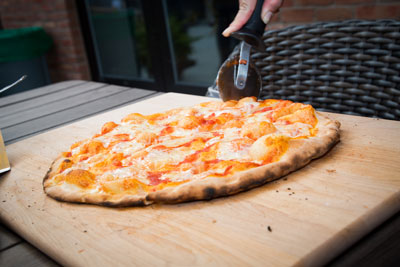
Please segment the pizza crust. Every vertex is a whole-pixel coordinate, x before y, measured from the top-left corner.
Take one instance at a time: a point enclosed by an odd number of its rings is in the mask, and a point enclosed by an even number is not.
[[[190,181],[180,185],[172,187],[167,187],[158,191],[146,193],[144,192],[138,195],[113,195],[104,193],[90,192],[86,192],[83,190],[65,190],[61,187],[52,185],[50,181],[52,177],[56,175],[56,171],[65,158],[59,157],[53,162],[43,181],[44,190],[46,194],[58,200],[63,201],[82,203],[88,203],[114,207],[135,206],[143,206],[155,203],[176,203],[200,200],[207,200],[219,197],[231,195],[243,191],[259,186],[277,179],[290,173],[304,166],[314,159],[321,157],[326,153],[339,141],[340,137],[339,130],[341,124],[337,121],[333,121],[324,116],[320,113],[316,112],[318,123],[316,127],[318,130],[317,134],[313,137],[301,139],[291,139],[289,142],[289,148],[279,161],[237,173],[229,177],[217,178],[219,177],[210,177],[200,180]]]

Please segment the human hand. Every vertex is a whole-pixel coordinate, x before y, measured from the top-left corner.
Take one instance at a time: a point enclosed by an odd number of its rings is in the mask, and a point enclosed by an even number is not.
[[[244,24],[248,21],[252,14],[256,5],[257,0],[239,0],[239,10],[231,24],[224,30],[222,34],[227,38],[231,33],[241,29]],[[265,24],[268,24],[272,17],[279,9],[283,5],[283,0],[265,0],[262,7],[261,18]]]

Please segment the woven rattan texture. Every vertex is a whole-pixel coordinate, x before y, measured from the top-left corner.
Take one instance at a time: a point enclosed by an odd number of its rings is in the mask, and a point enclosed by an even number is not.
[[[262,37],[266,46],[266,53],[254,53],[252,57],[261,72],[263,83],[261,98],[273,98],[286,99],[311,104],[319,110],[326,111],[391,119],[400,120],[400,21],[392,20],[366,21],[350,20],[341,22],[327,23],[319,23],[301,26],[294,26],[280,30],[266,31]]]

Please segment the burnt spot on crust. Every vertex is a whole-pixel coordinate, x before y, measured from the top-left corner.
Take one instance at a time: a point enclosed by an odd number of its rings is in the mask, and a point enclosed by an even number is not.
[[[211,187],[206,187],[203,191],[204,200],[205,199],[211,199],[217,196],[217,194],[215,193],[217,193],[215,188]]]
[[[227,186],[221,186],[218,191],[220,192],[218,192],[220,196],[225,196],[230,194],[232,190],[229,190],[231,189]]]
[[[245,191],[251,188],[257,187],[265,183],[266,181],[266,179],[251,179],[247,180],[246,180],[239,184],[239,191]]]
[[[292,167],[295,166],[295,168],[299,168],[300,166],[304,165],[304,159],[300,156],[296,154],[297,155],[294,155],[292,163]]]
[[[326,147],[318,147],[314,150],[316,150],[315,154],[317,157],[322,156],[325,151],[326,153],[325,149],[326,151]]]
[[[107,207],[123,207],[136,206],[141,207],[146,206],[146,204],[144,200],[138,200],[134,201],[130,201],[118,203],[114,203],[111,201],[104,201],[97,204]]]
[[[58,201],[65,202],[65,201],[62,197],[56,196],[51,196],[52,198]]]
[[[45,175],[44,179],[43,179],[42,183],[44,186],[44,182],[48,179],[49,179],[49,175],[52,169],[53,168],[49,168]]]
[[[72,162],[71,161],[71,160],[66,158],[66,159],[63,160],[63,162],[68,163]]]
[[[53,161],[53,164],[52,162],[51,166],[46,173],[42,182],[42,186],[44,187],[44,184],[46,180],[50,178],[50,174],[52,171],[55,161]]]
[[[291,171],[292,167],[293,169],[293,164],[298,164],[296,163],[299,162],[295,160],[299,158],[297,157],[295,157],[293,162],[292,163],[292,164],[286,163],[282,163],[280,169],[282,169],[284,173],[285,172]],[[274,176],[279,176],[277,175],[276,175]]]
[[[114,203],[109,201],[105,201],[100,204],[103,206],[110,207],[114,207],[117,205]]]
[[[238,190],[235,191],[237,192],[246,191],[253,188],[258,187],[266,183],[274,180],[279,177],[276,172],[269,170],[267,170],[262,176],[255,178],[250,179],[246,179],[242,180],[238,186]]]

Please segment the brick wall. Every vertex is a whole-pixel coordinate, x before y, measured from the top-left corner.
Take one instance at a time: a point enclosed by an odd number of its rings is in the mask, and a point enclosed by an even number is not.
[[[3,28],[8,29],[35,26],[42,26],[51,37],[55,43],[47,55],[50,76],[52,82],[74,79],[90,79],[90,74],[83,41],[76,9],[75,1],[69,0],[0,0],[0,17]]]
[[[281,28],[297,24],[302,24],[325,21],[333,21],[349,19],[388,19],[386,18],[400,19],[400,0],[284,0],[284,4],[278,14],[276,14],[269,25],[269,28],[274,29]]]

